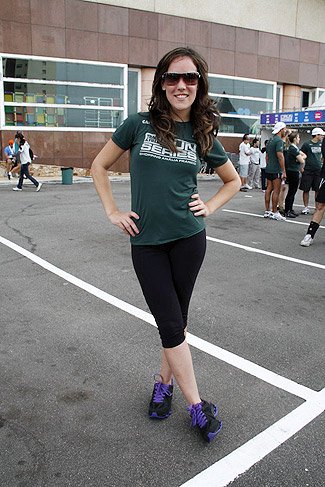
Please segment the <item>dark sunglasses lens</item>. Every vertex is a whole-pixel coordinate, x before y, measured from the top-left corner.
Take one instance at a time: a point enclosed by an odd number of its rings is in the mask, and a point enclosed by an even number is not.
[[[183,75],[183,79],[186,84],[192,85],[197,83],[199,78],[198,79],[198,74],[194,72],[192,74],[191,72]]]
[[[167,85],[175,85],[179,82],[180,78],[180,75],[177,73],[167,73],[165,76],[165,81]]]
[[[195,72],[190,72],[188,73],[166,73],[164,76],[164,80],[167,85],[171,86],[176,85],[179,81],[181,77],[187,85],[196,85],[199,79],[199,74]]]

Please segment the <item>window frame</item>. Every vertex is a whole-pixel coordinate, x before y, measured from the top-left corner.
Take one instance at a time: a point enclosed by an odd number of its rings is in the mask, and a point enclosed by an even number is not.
[[[258,79],[216,74],[212,73],[208,73],[208,77],[243,81],[253,83],[265,84],[272,85],[273,89],[273,98],[268,98],[256,97],[240,95],[233,95],[223,94],[212,92],[209,88],[209,96],[214,97],[227,98],[231,99],[232,98],[255,101],[259,101],[272,102],[274,112],[276,105],[276,92],[277,84],[276,82]],[[243,119],[260,120],[260,112],[258,117],[247,115],[224,113],[220,113],[220,118],[236,118]],[[223,132],[219,131],[217,136],[228,137],[241,137],[245,134],[242,133],[228,132]]]
[[[121,63],[104,62],[65,58],[60,58],[30,55],[14,54],[9,54],[0,52],[1,61],[0,66],[0,130],[8,130],[19,129],[19,127],[25,131],[48,131],[77,132],[114,132],[117,128],[103,127],[68,127],[15,125],[5,125],[5,106],[14,106],[44,108],[55,108],[89,110],[94,110],[94,106],[90,105],[68,104],[34,103],[4,102],[4,82],[15,82],[35,84],[43,84],[71,86],[80,86],[98,88],[114,88],[122,90],[123,107],[109,106],[98,106],[98,110],[103,111],[117,111],[122,112],[124,121],[128,115],[128,72],[129,68],[127,64]],[[3,76],[3,58],[41,61],[80,64],[123,68],[123,85],[119,85],[108,83],[98,83],[67,81],[60,81],[37,79],[18,78],[6,77]]]

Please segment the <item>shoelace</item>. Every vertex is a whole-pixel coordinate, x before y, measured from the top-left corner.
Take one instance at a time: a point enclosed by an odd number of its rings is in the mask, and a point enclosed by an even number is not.
[[[207,419],[205,415],[202,410],[202,406],[200,402],[199,404],[195,405],[192,405],[186,409],[191,412],[190,413],[192,421],[192,426],[196,426],[197,425],[201,428],[207,423]]]
[[[154,386],[155,392],[153,399],[154,403],[162,403],[164,400],[165,395],[170,396],[172,395],[172,393],[169,389],[169,385],[167,385],[160,381],[158,381],[156,377],[160,377],[162,380],[162,376],[159,374],[155,374],[154,378],[156,382]],[[173,380],[171,384],[172,386],[173,384]]]
[[[159,403],[163,402],[165,396],[171,396],[171,392],[169,390],[169,386],[161,382],[157,382],[154,387],[155,388],[154,401],[155,403]]]

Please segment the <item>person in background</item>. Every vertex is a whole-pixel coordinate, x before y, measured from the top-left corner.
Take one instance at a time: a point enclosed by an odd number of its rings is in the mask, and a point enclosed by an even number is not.
[[[247,183],[248,172],[250,160],[250,155],[251,155],[250,151],[249,134],[244,134],[241,144],[239,146],[239,174],[241,181],[241,186],[240,190],[245,192],[249,189],[253,189]]]
[[[268,218],[280,221],[285,221],[285,217],[282,216],[277,209],[281,185],[281,181],[286,179],[285,165],[284,156],[283,157],[284,146],[282,138],[285,134],[286,126],[283,122],[277,122],[272,132],[273,136],[269,141],[267,145],[267,165],[266,169],[267,187],[265,194],[265,209],[264,218]],[[272,211],[270,211],[271,194],[272,196]]]
[[[304,207],[301,213],[306,214],[311,213],[308,207],[309,201],[309,193],[311,189],[315,192],[315,203],[316,200],[321,178],[320,174],[322,166],[321,155],[321,146],[323,137],[325,133],[321,128],[314,128],[312,131],[312,139],[301,146],[301,151],[305,153],[307,157],[306,157],[304,169],[300,183],[299,189],[303,191],[303,199]]]
[[[286,180],[283,179],[281,182],[281,186],[279,196],[278,210],[281,215],[284,216],[284,204],[287,188],[288,188]],[[286,163],[287,153],[290,144],[289,141],[289,136],[291,132],[290,130],[286,129],[282,137],[281,136],[284,145],[283,150],[283,154],[285,163]]]
[[[155,383],[149,407],[149,417],[159,420],[170,417],[174,376],[186,400],[192,421],[206,442],[211,442],[221,428],[221,423],[217,418],[217,407],[212,403],[202,400],[198,391],[190,350],[186,338],[188,308],[194,285],[205,254],[206,238],[204,219],[215,212],[235,195],[240,188],[240,180],[234,167],[216,136],[220,122],[215,101],[208,96],[208,65],[199,53],[190,48],[180,47],[165,54],[159,62],[155,73],[148,113],[131,114],[115,132],[112,137],[96,157],[92,165],[92,174],[95,186],[104,207],[108,219],[130,237],[133,265],[147,303],[156,321],[162,344],[160,373],[155,375]],[[109,169],[125,151],[130,149],[131,159],[131,211],[120,212],[114,199],[107,173]],[[206,202],[201,201],[197,188],[197,174],[200,167],[200,157],[216,170],[223,183],[215,194]],[[136,383],[132,395],[137,392]]]
[[[12,139],[8,141],[8,146],[6,146],[4,150],[4,154],[6,165],[6,174],[9,180],[10,180],[12,175],[11,170],[13,164],[15,159],[14,156],[15,153],[14,148],[14,139],[13,141]]]
[[[288,186],[288,192],[285,201],[285,216],[288,218],[295,218],[299,215],[293,210],[293,206],[294,200],[299,184],[299,180],[300,174],[303,170],[303,166],[306,155],[298,149],[298,145],[300,141],[300,135],[296,132],[289,134],[289,143],[290,143],[285,160],[286,174],[287,175],[286,182]]]
[[[307,233],[303,239],[300,243],[301,246],[308,247],[313,243],[314,238],[315,234],[319,227],[325,212],[325,138],[323,138],[321,149],[322,161],[322,165],[320,177],[320,182],[316,198],[316,210],[314,213],[311,221],[308,228]]]
[[[252,142],[252,146],[250,149],[250,162],[248,180],[248,187],[259,189],[260,189],[260,156],[259,141],[256,137]]]
[[[36,191],[39,192],[43,184],[39,182],[29,174],[29,170],[28,168],[31,162],[30,151],[29,152],[30,147],[28,143],[25,139],[23,134],[21,132],[17,132],[15,136],[19,146],[18,153],[20,157],[20,161],[21,165],[19,179],[17,187],[13,188],[14,191],[22,191],[23,182],[24,176],[31,181],[36,187]]]
[[[266,178],[265,174],[266,168],[266,158],[267,154],[266,151],[268,140],[265,140],[264,145],[260,152],[260,162],[261,176],[261,180],[262,190],[264,194],[266,190]]]

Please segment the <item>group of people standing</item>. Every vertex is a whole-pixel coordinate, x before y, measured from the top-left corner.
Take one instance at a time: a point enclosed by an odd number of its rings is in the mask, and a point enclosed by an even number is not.
[[[240,190],[245,192],[254,188],[260,188],[260,178],[263,192],[265,192],[265,210],[264,217],[279,221],[284,221],[288,218],[296,218],[300,215],[293,210],[294,201],[298,188],[302,190],[304,207],[301,213],[306,215],[310,213],[309,204],[309,194],[312,189],[315,193],[316,210],[307,234],[301,242],[301,246],[310,246],[323,215],[325,206],[324,167],[323,163],[325,146],[324,138],[325,132],[319,127],[315,127],[312,131],[312,138],[299,149],[300,137],[299,133],[295,131],[291,132],[283,122],[276,122],[270,140],[265,141],[263,149],[259,151],[259,141],[255,138],[250,145],[249,135],[245,134],[239,147],[240,161],[240,167],[239,172],[242,184]]]

